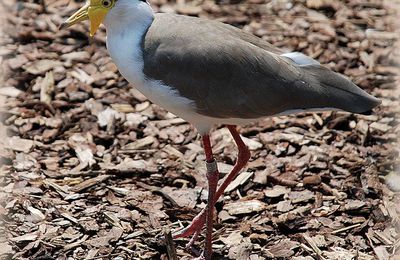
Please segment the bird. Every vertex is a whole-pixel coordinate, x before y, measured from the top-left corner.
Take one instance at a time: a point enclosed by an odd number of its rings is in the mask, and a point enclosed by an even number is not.
[[[294,114],[311,111],[341,110],[353,113],[362,113],[370,111],[381,103],[379,99],[367,93],[346,77],[329,69],[313,59],[300,52],[285,52],[260,38],[239,28],[213,20],[174,14],[155,13],[149,3],[144,0],[88,0],[87,3],[60,25],[61,30],[82,21],[89,20],[90,24],[89,34],[93,37],[101,24],[105,26],[107,38],[106,45],[109,54],[122,76],[151,101],[192,124],[200,134],[205,155],[206,173],[208,184],[208,198],[207,205],[186,228],[174,234],[174,238],[193,236],[188,245],[192,245],[205,225],[206,237],[201,259],[212,259],[212,241],[214,205],[229,184],[245,166],[250,158],[250,154],[237,129],[237,125],[244,125],[268,117]],[[224,181],[218,187],[219,173],[216,160],[213,155],[210,139],[210,130],[216,125],[223,125],[227,127],[238,148],[238,154],[235,165]]]

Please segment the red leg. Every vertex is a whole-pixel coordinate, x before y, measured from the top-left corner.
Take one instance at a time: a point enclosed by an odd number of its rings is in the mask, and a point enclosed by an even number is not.
[[[206,162],[208,185],[209,186],[208,191],[208,195],[206,223],[206,232],[205,249],[203,253],[205,259],[207,260],[211,259],[212,251],[212,242],[213,220],[214,207],[215,195],[219,178],[219,173],[215,159],[213,157],[210,139],[208,135],[203,135],[203,144],[205,152],[206,158]]]
[[[203,253],[206,260],[207,259],[211,259],[212,249],[212,229],[213,225],[214,201],[216,201],[215,196],[216,191],[219,178],[219,172],[217,168],[217,163],[213,157],[211,145],[209,135],[204,135],[202,138],[206,159],[207,176],[209,189],[208,192],[208,204],[206,208],[202,210],[200,214],[194,218],[191,224],[185,229],[174,235],[174,238],[185,237],[193,234],[192,238],[186,246],[187,248],[191,248],[191,247],[197,238],[205,222],[207,222],[206,233],[206,240],[205,249]]]
[[[232,181],[246,164],[250,157],[250,153],[246,145],[245,145],[236,129],[236,127],[232,125],[227,126],[235,142],[238,147],[238,158],[234,167],[227,177],[223,182],[219,188],[218,188],[214,197],[212,205],[214,205],[219,198],[224,192],[226,188]],[[180,238],[189,236],[193,234],[196,236],[200,232],[206,221],[206,209],[203,209],[193,220],[189,226],[175,234],[174,233],[174,238]],[[195,241],[191,240],[189,246]],[[211,159],[212,157],[212,151],[211,153]],[[210,150],[211,152],[211,145]],[[204,137],[203,140],[204,143]],[[207,153],[206,156],[207,159]]]
[[[229,130],[235,142],[238,147],[238,157],[233,169],[231,171],[227,177],[218,189],[215,197],[216,199],[214,203],[221,197],[224,192],[226,188],[233,180],[244,167],[247,163],[250,158],[250,152],[247,147],[244,143],[236,129],[236,127],[232,125],[228,125],[227,127]]]

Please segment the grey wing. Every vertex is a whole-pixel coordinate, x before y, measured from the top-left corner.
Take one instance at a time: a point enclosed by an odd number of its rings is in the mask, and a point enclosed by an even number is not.
[[[144,58],[145,62],[144,71],[148,77],[162,81],[167,85],[176,89],[181,95],[195,102],[197,113],[218,118],[257,118],[281,113],[289,110],[328,107],[338,108],[351,111],[365,110],[364,105],[358,102],[360,108],[356,108],[354,101],[367,100],[371,97],[346,79],[317,64],[297,64],[295,59],[281,55],[267,44],[261,47],[261,42],[241,31],[228,25],[190,17],[170,15],[157,16],[144,39]],[[325,82],[319,78],[322,74],[331,81]]]

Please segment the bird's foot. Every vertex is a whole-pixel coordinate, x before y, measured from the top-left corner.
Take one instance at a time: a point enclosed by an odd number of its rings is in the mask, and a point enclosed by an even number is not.
[[[174,239],[187,237],[191,235],[195,235],[197,232],[197,236],[195,238],[195,240],[202,229],[205,223],[206,217],[206,208],[205,208],[197,215],[187,227],[175,233],[173,236]]]
[[[194,255],[199,256],[194,260],[207,260],[211,259],[210,248],[207,252],[207,249],[201,253],[195,248],[193,246],[195,242],[196,242],[201,231],[205,224],[206,220],[206,218],[207,208],[204,208],[192,221],[187,227],[175,233],[173,236],[174,239],[187,237],[192,235],[190,241],[186,244],[185,249],[189,252],[193,253]]]
[[[201,254],[198,252],[197,251],[193,246],[196,241],[197,240],[200,233],[200,230],[197,231],[195,231],[195,232],[192,236],[192,237],[189,242],[185,245],[186,250],[191,251],[197,255]]]
[[[205,223],[206,217],[206,209],[203,209],[192,221],[187,227],[175,233],[173,236],[174,239],[179,238],[183,238],[192,235],[192,237],[188,243],[186,244],[185,248],[196,255],[200,255],[200,252],[193,247],[193,246],[197,239]],[[198,258],[201,259],[203,258]]]

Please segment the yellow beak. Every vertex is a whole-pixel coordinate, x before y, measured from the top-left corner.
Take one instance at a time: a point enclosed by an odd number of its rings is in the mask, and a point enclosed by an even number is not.
[[[108,9],[107,8],[103,8],[99,1],[95,1],[91,0],[86,3],[86,4],[60,25],[60,29],[64,29],[69,27],[79,22],[87,20],[90,20],[90,36],[93,37],[100,25],[103,21],[108,11]]]

